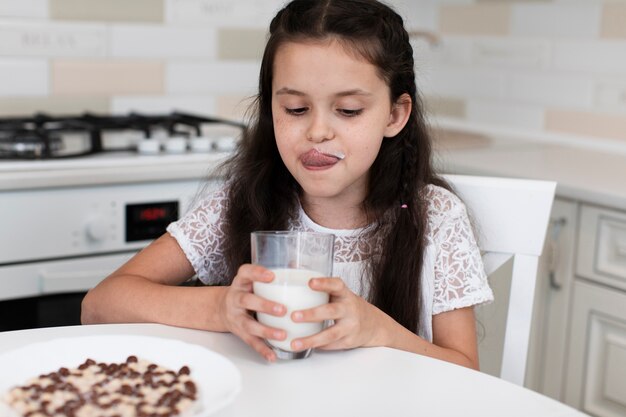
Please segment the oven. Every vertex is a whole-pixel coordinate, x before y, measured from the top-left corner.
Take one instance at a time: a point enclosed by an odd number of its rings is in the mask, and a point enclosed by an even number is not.
[[[75,156],[67,151],[68,146],[55,143],[63,134],[38,149],[29,142],[24,157],[9,158],[5,151],[19,148],[4,146],[5,158],[0,161],[0,331],[76,324],[80,323],[80,304],[85,293],[136,253],[164,232],[167,225],[177,219],[191,207],[199,192],[217,187],[221,179],[210,176],[211,169],[229,157],[242,126],[232,124],[220,130],[220,121],[196,122],[189,130],[193,135],[179,135],[186,130],[167,121],[179,116],[175,114],[150,119],[143,124],[137,124],[137,115],[132,115],[132,123],[122,126],[118,116],[113,131],[98,127],[99,143],[74,144]],[[90,138],[96,128],[91,125],[86,133],[79,130],[74,117],[70,136],[75,139],[77,134]],[[149,152],[139,149],[147,139],[157,146],[149,146]],[[55,127],[57,134],[61,125],[55,118]],[[54,156],[57,149],[65,149],[65,153]],[[0,118],[0,146],[3,123]],[[191,146],[194,139],[203,146]],[[176,146],[167,146],[174,139]]]

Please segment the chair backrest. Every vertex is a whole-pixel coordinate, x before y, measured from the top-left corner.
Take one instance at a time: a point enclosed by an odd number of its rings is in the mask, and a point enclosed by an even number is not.
[[[468,212],[475,228],[477,240],[482,253],[488,276],[505,263],[512,262],[512,272],[504,332],[504,339],[499,377],[519,385],[524,384],[530,334],[538,260],[542,252],[556,186],[555,182],[547,181],[456,175],[444,176],[467,206]]]

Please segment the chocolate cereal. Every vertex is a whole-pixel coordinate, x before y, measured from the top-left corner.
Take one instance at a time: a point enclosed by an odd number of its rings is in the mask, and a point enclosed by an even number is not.
[[[104,363],[88,359],[76,368],[71,369],[63,367],[56,371],[33,378],[24,385],[15,387],[6,394],[4,399],[20,417],[89,417],[93,416],[110,417],[163,417],[188,415],[195,407],[198,394],[196,385],[190,376],[191,372],[188,365],[174,371],[130,355],[124,363]]]

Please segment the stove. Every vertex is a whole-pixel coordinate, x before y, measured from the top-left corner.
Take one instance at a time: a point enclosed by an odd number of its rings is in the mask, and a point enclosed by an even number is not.
[[[44,114],[37,114],[31,117],[0,118],[0,160],[34,160],[82,157],[107,152],[131,151],[146,154],[198,152],[209,152],[215,149],[232,147],[234,143],[231,137],[212,138],[206,136],[207,125],[229,126],[241,129],[245,126],[238,122],[212,117],[199,116],[186,113],[174,112],[166,115],[145,115],[134,113],[126,115],[106,116],[87,113],[76,116],[52,116]]]
[[[175,112],[162,115],[133,114],[109,116],[89,114],[61,117],[38,114],[31,117],[7,118],[0,119],[0,289],[0,330],[72,324],[78,324],[82,295],[140,250],[164,232],[166,226],[189,210],[202,194],[221,185],[223,179],[212,171],[231,155],[245,126],[239,122]]]

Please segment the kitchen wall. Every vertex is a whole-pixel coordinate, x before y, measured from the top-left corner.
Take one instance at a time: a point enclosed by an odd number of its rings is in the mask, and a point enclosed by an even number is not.
[[[258,75],[259,59],[264,44],[266,27],[281,1],[171,0],[0,0],[0,115],[14,115],[41,111],[57,113],[72,113],[85,111],[118,113],[130,111],[163,112],[175,109],[200,113],[240,117],[246,104],[243,100],[254,92]]]
[[[431,18],[425,27],[441,34],[441,45],[433,47],[418,45],[416,55],[420,84],[433,113],[480,125],[505,127],[522,132],[549,134],[598,141],[626,144],[626,2],[605,0],[499,1],[429,1]]]
[[[0,0],[0,116],[27,114],[37,111],[54,113],[99,112],[166,112],[174,109],[241,118],[257,83],[259,61],[269,20],[284,1],[280,0]],[[585,139],[622,141],[626,147],[626,1],[600,0],[397,0],[389,1],[406,17],[408,29],[414,31],[418,80],[433,120],[448,120],[515,129],[521,132],[557,133]],[[422,31],[438,37],[420,36]]]

